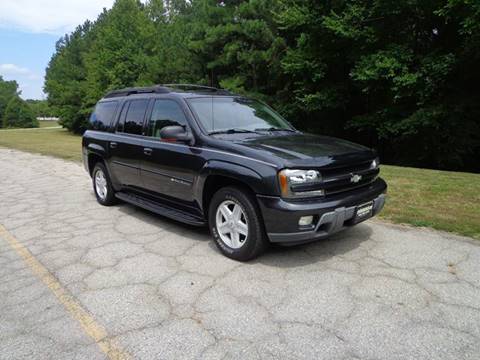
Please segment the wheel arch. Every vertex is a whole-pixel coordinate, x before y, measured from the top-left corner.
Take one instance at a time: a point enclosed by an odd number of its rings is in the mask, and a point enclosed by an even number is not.
[[[106,152],[104,147],[100,144],[92,142],[85,146],[84,144],[84,151],[86,152],[88,171],[90,175],[91,176],[96,163],[101,162],[107,167],[106,161],[105,160],[105,156]],[[108,167],[107,170],[108,172]]]
[[[103,158],[103,157],[96,153],[89,153],[88,156],[88,169],[90,176],[92,176],[93,170],[96,164],[99,162],[103,163],[105,166],[105,162]]]
[[[260,174],[249,168],[239,165],[221,161],[211,161],[203,168],[195,189],[197,200],[201,206],[204,214],[208,219],[208,207],[211,199],[217,190],[227,186],[235,186],[245,189],[253,195],[263,192],[265,186],[262,178]]]

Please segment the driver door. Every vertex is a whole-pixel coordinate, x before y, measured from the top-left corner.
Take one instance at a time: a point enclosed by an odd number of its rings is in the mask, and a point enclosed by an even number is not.
[[[152,195],[179,200],[182,202],[191,203],[194,201],[193,192],[193,183],[196,175],[203,165],[203,160],[198,156],[194,152],[190,146],[186,144],[168,141],[161,138],[160,133],[163,127],[177,125],[188,129],[187,119],[185,114],[180,105],[172,99],[156,99],[153,105],[151,113],[147,120],[146,138],[144,142],[145,146],[141,171],[141,176],[144,189],[152,193]]]

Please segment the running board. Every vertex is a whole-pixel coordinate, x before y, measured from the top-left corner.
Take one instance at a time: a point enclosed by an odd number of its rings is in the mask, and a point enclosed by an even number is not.
[[[167,205],[161,204],[135,194],[128,193],[124,192],[115,192],[115,197],[121,200],[126,202],[140,207],[153,212],[157,214],[191,225],[196,226],[203,226],[207,224],[204,219],[198,216],[193,215],[189,213],[176,209]]]

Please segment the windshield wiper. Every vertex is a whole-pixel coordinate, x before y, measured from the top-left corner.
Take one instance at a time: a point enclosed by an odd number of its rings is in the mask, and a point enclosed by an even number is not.
[[[238,128],[232,128],[230,129],[222,130],[212,131],[208,133],[210,135],[221,134],[225,134],[244,133],[257,133],[256,131]]]
[[[254,130],[257,131],[284,131],[293,132],[297,132],[296,130],[288,128],[281,128],[272,127],[268,128],[258,128]]]

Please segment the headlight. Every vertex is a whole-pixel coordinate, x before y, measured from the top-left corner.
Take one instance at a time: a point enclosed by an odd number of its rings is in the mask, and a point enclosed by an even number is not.
[[[285,169],[278,173],[281,192],[283,197],[292,198],[296,198],[316,196],[320,196],[324,195],[324,190],[319,188],[322,181],[321,174],[315,170],[307,170]]]
[[[371,165],[371,169],[375,169],[379,167],[380,163],[380,161],[378,157],[372,161]]]

